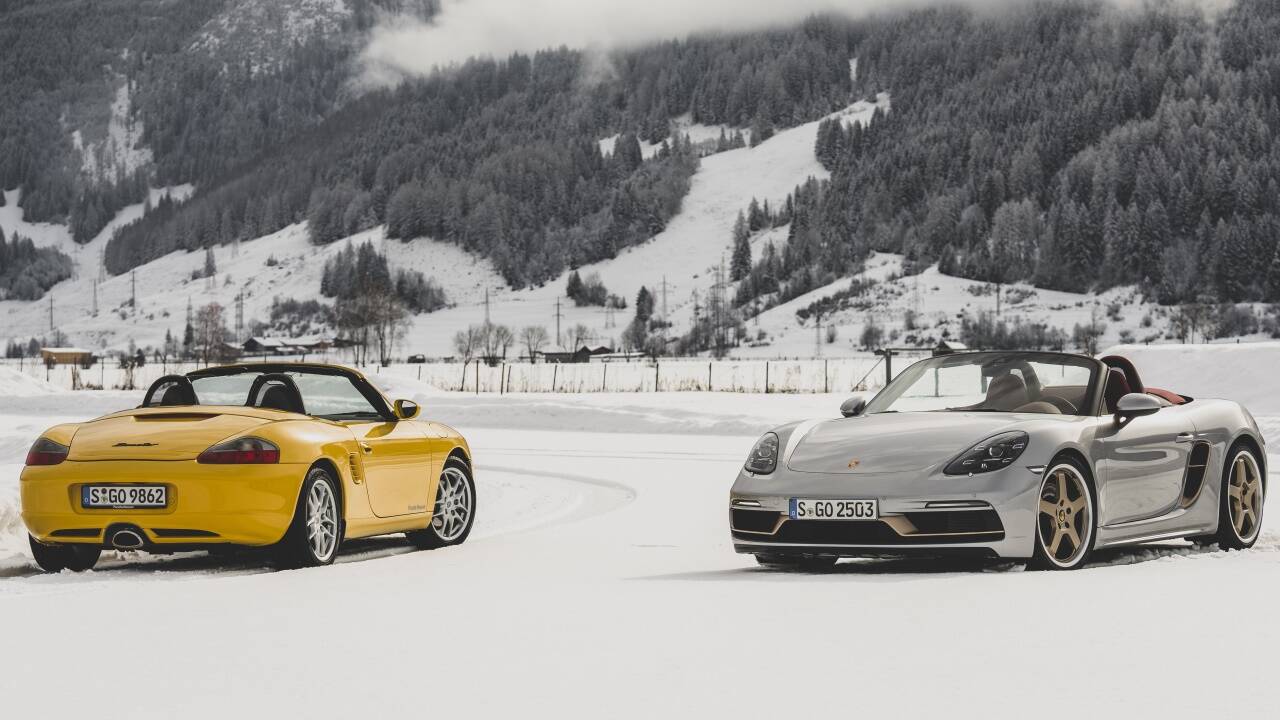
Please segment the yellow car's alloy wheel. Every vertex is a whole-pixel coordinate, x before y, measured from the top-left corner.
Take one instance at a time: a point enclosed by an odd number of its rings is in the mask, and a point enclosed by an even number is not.
[[[456,541],[467,528],[469,524],[473,502],[473,496],[470,483],[462,471],[456,467],[447,467],[442,473],[433,516],[432,526],[441,540],[447,544]]]
[[[327,562],[337,549],[339,525],[337,515],[337,504],[333,491],[328,482],[321,481],[313,483],[308,492],[306,507],[307,511],[306,522],[308,540],[312,552],[318,561]]]

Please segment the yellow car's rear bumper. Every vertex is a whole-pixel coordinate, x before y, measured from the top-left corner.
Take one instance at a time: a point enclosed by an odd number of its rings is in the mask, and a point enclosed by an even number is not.
[[[267,545],[280,541],[292,520],[300,488],[309,466],[305,464],[205,465],[190,461],[107,461],[85,462],[67,461],[57,465],[25,467],[20,483],[23,520],[32,536],[43,542],[107,544],[103,532],[114,525],[127,524],[143,530],[150,546],[180,546],[215,544]],[[161,509],[86,509],[81,506],[81,486],[88,484],[131,484],[166,485],[168,506]]]

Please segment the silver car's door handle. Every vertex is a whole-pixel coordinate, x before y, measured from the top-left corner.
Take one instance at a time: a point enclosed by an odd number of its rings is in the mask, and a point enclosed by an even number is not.
[[[1178,434],[1175,438],[1175,442],[1179,443],[1183,443],[1192,442],[1196,437],[1196,433],[1187,432],[1183,432]]]

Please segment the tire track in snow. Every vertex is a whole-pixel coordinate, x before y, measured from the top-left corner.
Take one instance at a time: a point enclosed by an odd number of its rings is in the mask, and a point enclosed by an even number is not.
[[[580,521],[613,511],[634,500],[636,493],[633,488],[613,481],[581,475],[498,466],[477,465],[477,515],[475,528],[469,542],[492,542],[510,535],[531,532],[555,525]],[[50,591],[55,584],[66,587],[120,580],[137,580],[142,576],[151,580],[175,580],[207,578],[211,576],[229,577],[276,572],[268,563],[263,549],[249,549],[227,555],[201,552],[158,555],[107,551],[94,571],[78,574],[66,572],[50,576],[38,570],[25,552],[6,559],[5,566],[0,568],[0,578],[29,579]],[[362,562],[418,551],[407,544],[400,534],[346,541],[335,564]]]

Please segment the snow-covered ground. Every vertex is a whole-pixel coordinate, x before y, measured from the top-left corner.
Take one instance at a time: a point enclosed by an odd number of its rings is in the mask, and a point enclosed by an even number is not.
[[[1181,543],[1102,554],[1095,565],[1075,573],[1026,573],[1015,565],[890,561],[848,563],[829,575],[775,574],[732,552],[725,510],[728,486],[759,431],[792,418],[835,415],[840,396],[692,393],[493,397],[443,393],[402,378],[383,379],[391,392],[422,398],[429,416],[455,424],[469,436],[477,459],[480,514],[474,536],[459,549],[409,553],[399,538],[352,543],[336,567],[271,573],[252,558],[216,561],[199,554],[161,560],[108,558],[90,574],[38,575],[26,555],[16,507],[17,476],[27,445],[45,426],[135,404],[138,393],[54,391],[22,376],[0,377],[0,697],[7,716],[252,717],[275,714],[327,717],[415,715],[690,718],[829,713],[1074,718],[1084,706],[1100,717],[1204,717],[1228,708],[1239,717],[1269,717],[1280,697],[1272,677],[1280,624],[1266,603],[1280,588],[1280,540],[1273,501],[1259,546],[1248,553],[1201,552]],[[1262,369],[1256,355],[1221,380],[1217,395],[1235,393]],[[1148,358],[1147,376],[1169,375],[1157,358]],[[1194,353],[1169,364],[1220,362]]]

